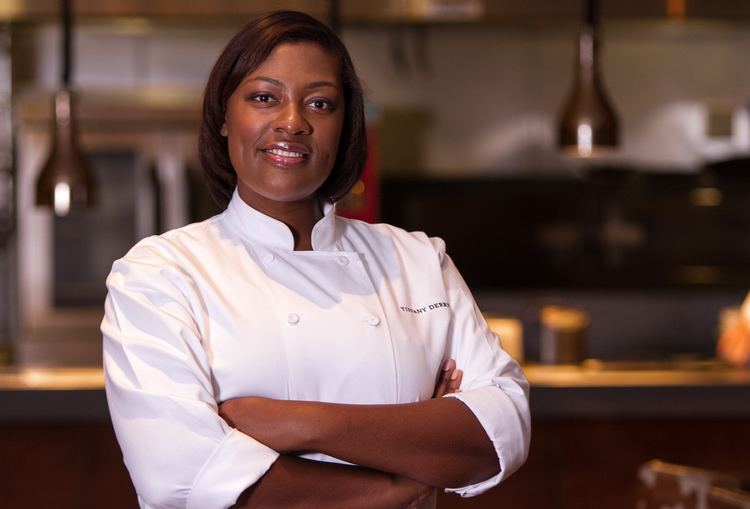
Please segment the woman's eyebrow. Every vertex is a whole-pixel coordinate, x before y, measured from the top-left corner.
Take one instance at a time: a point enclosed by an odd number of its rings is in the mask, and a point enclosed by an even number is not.
[[[316,81],[305,84],[304,89],[313,89],[326,87],[339,88],[338,85],[330,81],[323,80],[319,81]],[[283,83],[279,80],[266,76],[254,76],[256,77],[249,78],[245,81],[259,81],[266,82],[273,85],[283,87]]]
[[[305,87],[307,89],[314,89],[318,88],[329,87],[338,88],[338,87],[335,83],[328,81],[317,81],[306,84]]]
[[[264,76],[258,76],[244,80],[247,81],[261,81],[269,83],[276,86],[282,86],[282,82],[273,78],[268,77]]]

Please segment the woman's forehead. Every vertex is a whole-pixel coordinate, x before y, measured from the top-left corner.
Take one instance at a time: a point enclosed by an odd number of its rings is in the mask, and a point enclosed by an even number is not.
[[[314,42],[286,42],[278,45],[272,50],[264,61],[243,78],[242,83],[257,80],[261,80],[277,85],[281,85],[289,83],[300,83],[306,86],[316,83],[321,84],[329,83],[337,87],[341,87],[341,58],[333,52]]]

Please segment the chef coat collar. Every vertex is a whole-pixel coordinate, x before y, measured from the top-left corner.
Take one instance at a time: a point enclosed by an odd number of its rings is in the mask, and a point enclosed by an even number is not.
[[[236,187],[225,213],[230,222],[245,239],[278,249],[294,250],[294,238],[292,232],[286,224],[255,209],[242,200]],[[312,246],[314,251],[330,251],[336,249],[337,233],[336,222],[335,205],[327,200],[323,201],[323,216],[315,225],[312,232]]]

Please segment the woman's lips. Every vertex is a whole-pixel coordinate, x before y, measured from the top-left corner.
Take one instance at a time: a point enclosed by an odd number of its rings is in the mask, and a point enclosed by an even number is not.
[[[285,142],[279,142],[261,149],[261,151],[274,165],[285,167],[291,167],[299,165],[305,162],[310,156],[310,152],[308,148],[303,145]]]

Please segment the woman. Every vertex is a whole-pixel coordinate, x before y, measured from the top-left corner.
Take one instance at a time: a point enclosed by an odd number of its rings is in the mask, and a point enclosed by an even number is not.
[[[433,487],[447,488],[466,496],[481,493],[512,473],[525,460],[530,436],[526,380],[488,328],[440,240],[385,225],[373,225],[336,217],[333,202],[345,195],[359,177],[366,157],[361,89],[346,48],[327,27],[302,13],[278,12],[249,23],[229,43],[215,65],[206,87],[199,150],[212,195],[227,210],[211,219],[143,240],[112,267],[103,323],[106,386],[112,420],[142,507],[224,508],[229,507],[384,508],[429,506]]]

